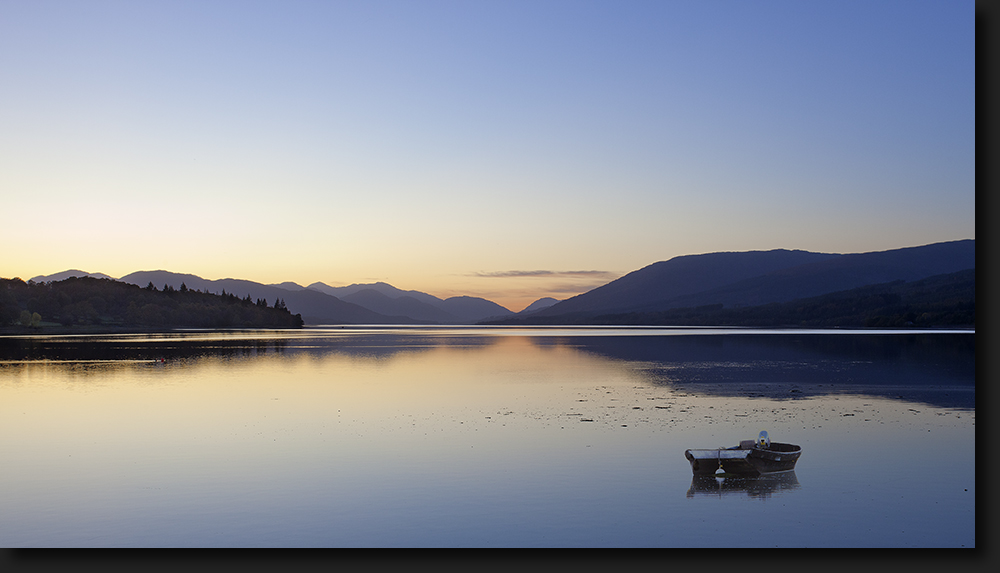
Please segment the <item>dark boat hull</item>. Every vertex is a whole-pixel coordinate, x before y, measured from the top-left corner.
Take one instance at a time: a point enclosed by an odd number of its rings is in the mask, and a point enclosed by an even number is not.
[[[705,496],[742,495],[755,498],[767,498],[784,491],[796,489],[800,487],[795,470],[754,476],[746,475],[729,477],[725,479],[719,479],[713,476],[703,475],[693,475],[691,485],[686,497]]]
[[[773,442],[765,449],[742,443],[739,447],[713,450],[701,449],[690,449],[685,451],[685,457],[689,460],[694,475],[715,475],[720,465],[726,474],[753,476],[794,470],[795,465],[801,454],[801,448],[796,445]]]
[[[764,474],[789,471],[793,470],[797,461],[801,454],[801,449],[797,446],[792,446],[794,450],[790,450],[758,449],[752,450],[747,459],[750,463],[759,474]],[[776,445],[786,445],[791,446],[791,444],[771,444],[772,448]]]

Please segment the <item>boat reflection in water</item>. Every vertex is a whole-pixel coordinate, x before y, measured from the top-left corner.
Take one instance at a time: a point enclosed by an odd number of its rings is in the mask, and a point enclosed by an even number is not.
[[[800,484],[794,471],[766,474],[758,476],[717,478],[709,475],[694,475],[686,497],[705,496],[709,495],[716,496],[745,493],[748,497],[766,499],[775,493],[798,489]]]

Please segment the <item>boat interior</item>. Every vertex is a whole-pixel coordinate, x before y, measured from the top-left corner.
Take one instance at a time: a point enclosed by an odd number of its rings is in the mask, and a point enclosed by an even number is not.
[[[792,452],[797,451],[801,448],[795,445],[776,442],[770,442],[765,448],[759,448],[758,444],[756,440],[742,440],[739,446],[730,448],[728,449],[738,449],[742,450],[749,449],[763,449],[771,451],[784,452]]]

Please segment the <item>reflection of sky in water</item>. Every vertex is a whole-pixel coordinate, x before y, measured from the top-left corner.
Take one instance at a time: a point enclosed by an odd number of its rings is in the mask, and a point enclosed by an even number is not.
[[[857,360],[857,352],[786,339],[793,350],[759,342],[665,345],[660,339],[548,336],[540,339],[505,330],[504,337],[440,329],[372,332],[293,331],[280,337],[239,334],[110,338],[117,343],[49,339],[28,347],[32,362],[18,362],[8,340],[0,343],[0,453],[6,461],[0,488],[14,494],[0,499],[1,545],[146,545],[719,546],[767,544],[794,546],[967,546],[974,545],[975,457],[974,366],[923,354],[919,368],[891,361],[913,359],[913,353],[880,347],[859,350],[888,358]],[[694,486],[684,448],[731,446],[763,429],[775,439],[803,445],[794,487],[725,486],[739,495],[688,495]],[[879,389],[876,381],[856,381],[830,395],[802,381],[767,382],[771,373],[810,365],[810,359],[848,365],[855,377],[885,370],[955,372],[940,385],[972,394],[971,409],[854,390]],[[685,371],[713,372],[717,383],[684,379]],[[122,361],[86,361],[84,355],[120,354]],[[911,455],[915,450],[948,453],[944,461]],[[961,349],[947,347],[937,353],[962,359]],[[709,519],[705,511],[726,513],[728,519]],[[974,373],[963,387],[962,372]]]

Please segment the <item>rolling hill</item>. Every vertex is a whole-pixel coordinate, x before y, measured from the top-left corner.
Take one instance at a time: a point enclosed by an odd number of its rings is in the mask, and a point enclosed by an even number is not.
[[[158,288],[167,285],[178,289],[183,282],[187,288],[220,294],[224,291],[242,297],[249,295],[252,299],[263,298],[273,304],[276,299],[284,300],[288,309],[294,314],[301,314],[306,324],[407,324],[417,322],[406,317],[389,317],[314,290],[306,289],[294,290],[238,279],[229,279],[209,280],[190,274],[182,274],[159,270],[135,272],[118,279],[122,282],[144,286],[151,282]]]
[[[556,304],[533,315],[548,322],[559,316],[577,323],[581,318],[637,312],[661,312],[675,308],[714,305],[725,307],[743,307],[790,301],[875,284],[897,281],[912,281],[936,275],[951,273],[975,267],[975,240],[963,240],[886,251],[852,254],[836,254],[783,250],[715,253],[682,256],[652,264],[588,292]]]
[[[551,297],[544,297],[537,300],[529,305],[517,314],[522,316],[538,312],[544,309],[548,308],[561,301]]]
[[[267,285],[251,281],[231,278],[215,280],[205,279],[196,275],[157,270],[130,273],[116,280],[144,287],[151,283],[158,289],[168,286],[179,290],[182,284],[189,289],[218,294],[223,292],[253,299],[264,298],[272,305],[278,299],[284,300],[289,310],[302,316],[307,324],[472,324],[488,318],[500,318],[513,315],[511,311],[491,301],[477,297],[457,296],[443,300],[419,291],[404,291],[386,283],[358,284],[342,287],[331,287],[322,283],[314,283],[306,287],[290,282]],[[51,282],[73,277],[111,278],[106,275],[74,270],[49,275],[33,277],[34,282]]]
[[[511,311],[491,301],[477,297],[459,296],[443,299],[418,291],[405,291],[383,282],[363,284],[354,284],[342,287],[332,287],[321,282],[310,284],[307,288],[317,290],[383,314],[400,312],[404,315],[423,321],[447,324],[470,324],[490,318],[498,318],[514,315]]]
[[[29,280],[36,282],[46,282],[61,281],[73,277],[86,277],[102,279],[103,278],[113,278],[101,273],[88,273],[84,271],[73,269],[46,276],[36,276]]]
[[[341,300],[352,303],[375,312],[386,315],[406,316],[421,322],[450,324],[463,322],[459,318],[431,304],[422,301],[410,296],[401,296],[393,298],[375,289],[362,289],[342,296]]]
[[[724,308],[722,304],[674,308],[665,311],[610,314],[574,319],[579,324],[604,325],[722,326],[753,327],[805,327],[809,328],[848,327],[903,327],[934,328],[975,327],[975,268],[954,273],[937,275],[914,281],[899,280],[783,302],[777,302],[754,306]],[[556,324],[575,323],[564,315],[550,319]]]

